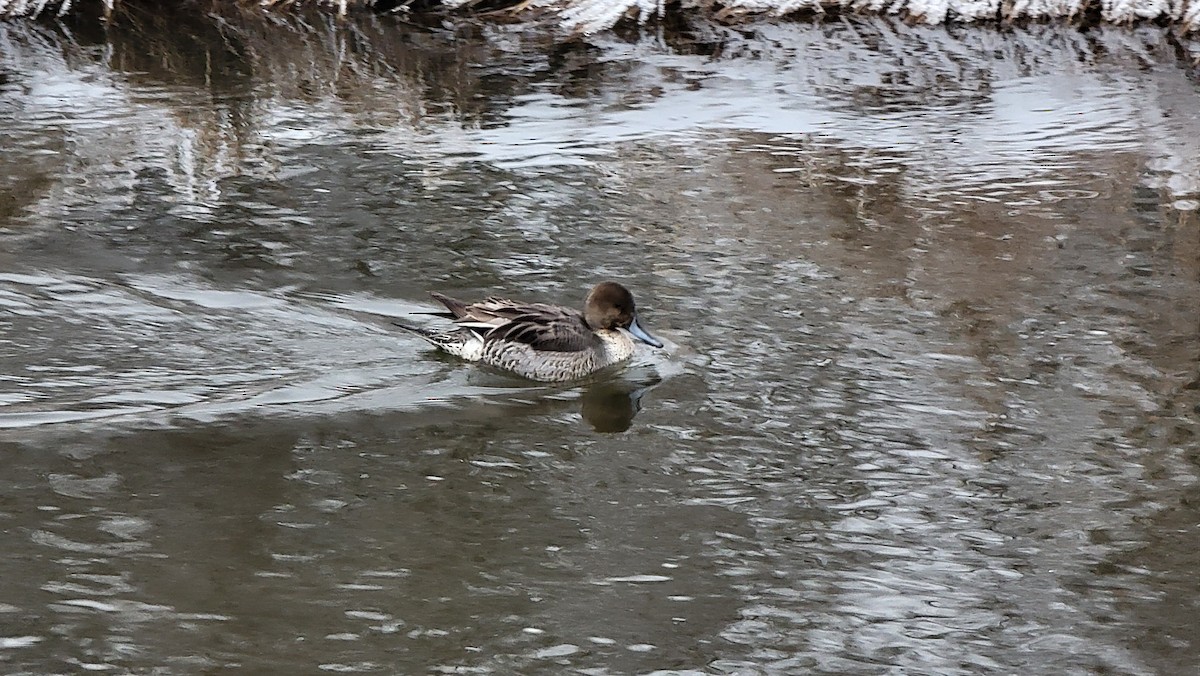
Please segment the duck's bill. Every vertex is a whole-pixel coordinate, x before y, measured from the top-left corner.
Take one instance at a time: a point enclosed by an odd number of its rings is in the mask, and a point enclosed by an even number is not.
[[[631,334],[640,341],[657,348],[663,348],[663,343],[651,335],[639,325],[635,316],[628,329]]]

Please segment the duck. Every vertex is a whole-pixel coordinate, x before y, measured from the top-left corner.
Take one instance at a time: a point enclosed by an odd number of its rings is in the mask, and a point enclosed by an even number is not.
[[[429,294],[448,310],[444,313],[434,313],[454,320],[456,327],[447,331],[394,323],[401,328],[414,333],[440,350],[470,362],[481,362],[531,380],[546,382],[562,382],[580,379],[608,367],[628,360],[635,352],[635,340],[660,349],[664,344],[640,326],[632,292],[617,282],[605,280],[595,285],[586,296],[583,312],[559,305],[523,302],[491,296],[482,301],[467,303],[436,292]]]

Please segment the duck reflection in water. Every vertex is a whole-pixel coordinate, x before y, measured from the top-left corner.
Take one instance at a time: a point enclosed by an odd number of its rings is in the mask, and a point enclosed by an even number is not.
[[[608,380],[592,383],[583,390],[581,398],[581,413],[583,418],[596,432],[605,433],[623,432],[629,429],[635,416],[641,409],[641,401],[644,395],[660,383],[661,379],[655,377],[653,381],[648,383],[637,383],[624,379]]]
[[[467,383],[484,391],[494,388],[499,396],[518,409],[521,417],[559,416],[567,411],[578,410],[585,423],[597,433],[618,433],[628,430],[637,414],[642,412],[644,396],[665,381],[653,364],[643,363],[625,369],[611,368],[565,387],[549,387],[541,383],[527,383],[523,386],[514,388],[512,378],[490,369],[479,370],[467,376]]]

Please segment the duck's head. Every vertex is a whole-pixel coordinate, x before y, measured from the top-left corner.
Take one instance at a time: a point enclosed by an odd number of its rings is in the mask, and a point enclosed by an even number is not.
[[[593,330],[607,329],[612,330],[623,328],[640,341],[657,348],[663,348],[663,343],[648,333],[638,324],[635,304],[632,294],[623,286],[613,281],[605,281],[592,288],[585,301],[585,320]]]

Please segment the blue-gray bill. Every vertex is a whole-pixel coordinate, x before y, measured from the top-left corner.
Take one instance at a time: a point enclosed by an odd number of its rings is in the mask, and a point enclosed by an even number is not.
[[[631,334],[640,341],[657,348],[663,348],[663,343],[651,335],[640,326],[635,316],[628,329]]]

